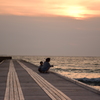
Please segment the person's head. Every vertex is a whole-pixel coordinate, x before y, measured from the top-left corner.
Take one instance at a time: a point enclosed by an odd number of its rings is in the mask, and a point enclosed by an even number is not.
[[[50,58],[46,58],[46,62],[50,62]]]
[[[43,65],[43,62],[41,60],[40,65]]]

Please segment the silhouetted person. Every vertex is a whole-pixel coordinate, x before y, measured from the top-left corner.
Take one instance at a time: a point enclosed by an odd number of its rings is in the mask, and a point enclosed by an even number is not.
[[[41,60],[40,65],[38,69],[39,72],[42,72],[41,69],[43,65],[43,62]]]
[[[51,63],[48,62],[50,62],[50,58],[47,58],[42,67],[41,70],[43,73],[47,73],[51,66],[52,67],[54,66],[49,64]]]

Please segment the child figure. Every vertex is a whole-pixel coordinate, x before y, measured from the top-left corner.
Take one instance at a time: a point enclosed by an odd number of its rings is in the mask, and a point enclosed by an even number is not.
[[[41,69],[43,65],[43,62],[41,60],[40,65],[38,69],[39,72],[42,72]]]

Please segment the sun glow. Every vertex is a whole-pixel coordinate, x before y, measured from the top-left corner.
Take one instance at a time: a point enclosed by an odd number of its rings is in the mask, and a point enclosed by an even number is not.
[[[76,17],[74,18],[81,19],[86,17],[84,15],[86,12],[85,8],[78,6],[69,6],[67,10],[66,9],[66,14],[69,16]]]

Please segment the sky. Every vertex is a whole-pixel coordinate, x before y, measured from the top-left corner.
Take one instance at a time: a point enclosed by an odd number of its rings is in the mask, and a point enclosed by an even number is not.
[[[44,56],[48,55],[53,56],[100,56],[100,0],[48,0],[16,0],[18,1],[12,0],[0,0],[0,55],[30,55],[35,56],[33,55]]]

